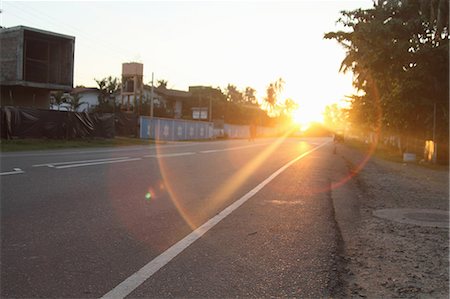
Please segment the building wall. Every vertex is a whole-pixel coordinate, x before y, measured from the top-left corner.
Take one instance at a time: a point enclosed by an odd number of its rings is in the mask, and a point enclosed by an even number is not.
[[[96,106],[98,105],[98,98],[99,92],[93,91],[91,92],[86,92],[80,93],[81,98],[80,101],[82,102],[86,102],[86,104],[81,105],[78,110],[80,112],[88,111],[88,109],[91,110]]]
[[[49,109],[50,105],[50,90],[71,90],[73,83],[74,47],[75,38],[73,37],[23,26],[18,26],[9,28],[0,28],[0,104],[3,106],[12,105],[10,106],[31,107]]]
[[[22,59],[19,55],[23,55],[23,41],[21,31],[13,31],[11,32],[7,32],[0,34],[0,82],[7,81],[13,81],[21,79],[21,74],[19,74],[19,70],[21,73],[21,63]]]
[[[177,118],[181,118],[182,116],[182,102],[180,100],[176,100],[178,101],[175,101],[174,106],[174,117]]]
[[[1,106],[7,106],[30,107],[46,109],[49,109],[50,105],[50,91],[45,89],[17,86],[1,86],[0,91],[0,102]]]

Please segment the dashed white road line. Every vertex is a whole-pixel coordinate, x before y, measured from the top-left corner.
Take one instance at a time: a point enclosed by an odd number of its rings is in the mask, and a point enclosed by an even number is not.
[[[246,194],[195,230],[151,261],[103,296],[102,298],[123,298],[132,292],[160,269],[202,236],[222,220],[247,201],[285,170],[293,164],[304,157],[322,147],[330,142],[326,142],[302,154],[289,162],[276,171],[254,188]]]
[[[142,160],[142,158],[130,158],[128,159],[118,160],[114,160],[98,162],[89,163],[73,164],[66,165],[56,166],[53,168],[60,169],[70,168],[79,167],[90,166],[94,165],[105,164],[119,163],[124,162],[128,162],[133,161]]]
[[[267,145],[267,143],[262,143],[260,144],[255,144],[243,146],[228,148],[217,149],[213,150],[209,150],[199,151],[199,153],[204,153],[202,154],[211,153],[220,152],[236,150],[253,147]]]
[[[6,175],[10,175],[21,174],[25,173],[24,171],[19,168],[13,168],[13,171],[6,172],[2,172],[1,171],[0,176]]]
[[[56,165],[75,164],[84,163],[95,162],[106,161],[121,160],[130,158],[128,157],[118,157],[116,158],[110,158],[91,160],[72,161],[64,162],[60,162],[52,163],[52,162],[41,164],[32,165],[32,167],[41,167],[45,166],[49,167],[53,167]]]
[[[147,155],[143,156],[147,158],[149,157],[154,158],[172,157],[177,157],[182,156],[193,155],[196,153],[194,152],[184,152],[182,153],[175,153],[163,154]]]

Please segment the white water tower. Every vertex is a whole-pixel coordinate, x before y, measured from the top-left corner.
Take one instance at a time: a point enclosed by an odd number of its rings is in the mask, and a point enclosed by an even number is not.
[[[123,108],[127,107],[126,108],[126,111],[130,111],[130,103],[133,103],[134,111],[139,114],[142,106],[143,96],[143,63],[131,62],[129,63],[122,63],[122,73],[121,96],[121,103]],[[126,106],[123,103],[126,98]]]

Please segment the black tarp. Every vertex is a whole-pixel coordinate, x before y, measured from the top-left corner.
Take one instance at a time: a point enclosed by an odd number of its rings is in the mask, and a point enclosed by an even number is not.
[[[26,108],[5,106],[0,108],[1,116],[1,138],[5,139],[20,138],[39,138],[62,139],[69,139],[93,137],[109,138],[113,138],[115,134],[114,114],[85,113],[77,112],[60,111],[30,108]]]
[[[115,132],[117,136],[125,136],[129,137],[132,136],[137,137],[137,132],[138,120],[137,115],[133,113],[124,112],[120,111],[122,112],[116,112],[115,117]]]

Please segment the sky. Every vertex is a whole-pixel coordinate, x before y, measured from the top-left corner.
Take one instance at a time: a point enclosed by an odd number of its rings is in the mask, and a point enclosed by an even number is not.
[[[1,1],[0,24],[4,27],[23,25],[68,35],[75,36],[75,58],[74,85],[97,86],[94,80],[110,76],[121,77],[121,63],[135,61],[144,63],[144,82],[149,84],[153,72],[156,80],[167,80],[169,88],[187,90],[190,85],[201,85],[224,88],[230,83],[243,90],[248,86],[255,88],[259,99],[264,97],[267,85],[280,77],[286,82],[282,98],[293,98],[303,109],[305,118],[317,118],[326,105],[340,101],[354,92],[351,82],[351,74],[339,74],[339,66],[345,55],[344,49],[335,41],[323,39],[324,33],[341,29],[336,23],[340,11],[371,7],[372,1],[359,1],[227,1],[223,2],[213,1],[190,2],[186,1],[137,1],[85,1],[71,2],[67,1],[43,2]]]

